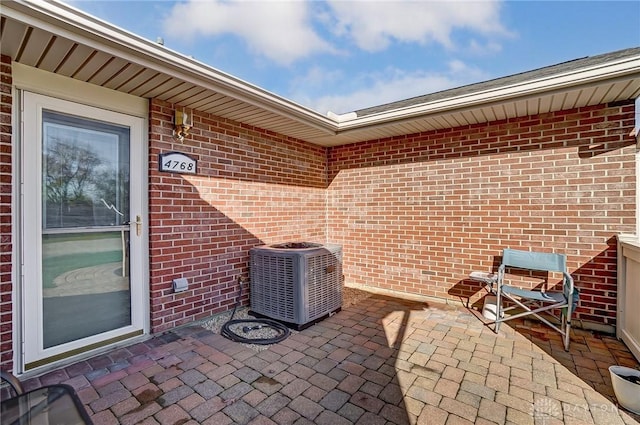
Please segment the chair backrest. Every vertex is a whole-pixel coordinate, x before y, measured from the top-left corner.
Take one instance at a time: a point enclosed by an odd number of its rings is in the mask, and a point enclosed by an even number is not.
[[[566,272],[566,256],[562,254],[526,251],[507,248],[503,250],[502,266],[513,267],[540,271],[561,272]]]

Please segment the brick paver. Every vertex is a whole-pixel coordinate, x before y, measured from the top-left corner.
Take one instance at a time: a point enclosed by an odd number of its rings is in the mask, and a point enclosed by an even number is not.
[[[481,315],[462,308],[376,296],[372,297],[300,332],[295,332],[286,340],[265,350],[257,351],[192,325],[27,380],[24,385],[27,389],[46,384],[64,382],[74,386],[96,424],[265,424],[337,424],[470,424],[483,425],[493,423],[535,424],[540,423],[637,424],[639,417],[616,406],[607,369],[612,363],[639,368],[638,364],[623,343],[610,336],[576,329],[570,352],[565,352],[557,335],[533,321],[514,321],[497,335],[484,325]]]

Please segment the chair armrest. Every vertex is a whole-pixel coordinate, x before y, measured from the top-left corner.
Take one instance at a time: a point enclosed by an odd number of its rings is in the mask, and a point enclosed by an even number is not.
[[[489,285],[493,285],[496,281],[497,279],[497,275],[493,273],[475,271],[471,273],[470,272],[469,278],[472,280],[484,283]]]
[[[24,391],[21,382],[11,373],[7,371],[0,370],[0,380],[5,381],[9,384],[17,395],[21,395]]]
[[[568,286],[571,292],[573,292],[574,286],[574,282],[573,278],[569,273],[565,272],[563,272],[564,280],[564,286],[566,287]]]
[[[569,274],[567,272],[563,272],[564,277],[563,288],[563,292],[568,301],[572,306],[572,312],[576,310],[579,300],[579,296],[580,292],[579,288],[575,288],[573,277]]]
[[[501,264],[498,269],[497,280],[498,287],[504,284],[504,279],[506,271],[506,266],[505,264]]]

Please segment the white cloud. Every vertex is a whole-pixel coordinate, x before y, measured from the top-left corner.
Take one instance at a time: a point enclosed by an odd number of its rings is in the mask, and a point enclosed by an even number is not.
[[[330,0],[329,4],[334,12],[334,25],[333,30],[336,35],[349,38],[361,49],[372,52],[385,50],[393,41],[409,43],[413,42],[422,44],[437,42],[447,47],[453,47],[451,32],[456,29],[465,29],[484,34],[508,34],[500,22],[500,3],[496,1],[356,1]]]
[[[306,106],[323,113],[330,109],[318,104],[320,100],[316,98],[321,93],[329,93],[334,91],[348,78],[341,69],[330,69],[320,66],[313,66],[304,74],[297,75],[289,81],[289,87],[287,96],[298,103]]]
[[[431,65],[436,56],[414,51],[417,56],[411,60],[397,60],[398,44],[413,45],[439,44],[459,54],[484,55],[500,51],[499,39],[511,35],[501,24],[500,0],[460,1],[402,0],[378,1],[372,0],[358,1],[330,0],[326,2],[298,1],[189,0],[174,5],[163,24],[167,35],[187,39],[196,37],[211,41],[211,51],[222,48],[223,36],[234,35],[244,41],[254,56],[251,66],[255,67],[257,58],[263,58],[276,64],[288,66],[301,59],[313,59],[316,54],[343,55],[347,46],[355,47],[362,52],[353,51],[339,62],[325,57],[322,65],[312,65],[306,75],[289,73],[289,98],[323,113],[330,111],[341,113],[422,95],[478,81],[490,76],[459,61],[450,61],[447,70],[429,70],[409,71],[400,69],[402,63],[424,61],[424,68]],[[273,71],[264,66],[265,77]],[[390,60],[394,66],[382,69]],[[385,51],[390,56],[382,57],[379,52]],[[273,75],[274,82],[281,77]]]
[[[291,84],[292,87],[321,87],[326,86],[330,87],[339,82],[345,78],[343,71],[339,69],[329,69],[319,66],[313,66],[303,75],[294,78]]]
[[[281,65],[288,65],[298,60],[319,53],[339,54],[344,52],[334,46],[355,45],[358,49],[370,52],[379,52],[387,49],[394,43],[417,43],[423,45],[434,42],[449,48],[458,48],[452,38],[453,31],[466,30],[470,36],[482,36],[509,35],[500,22],[501,3],[497,0],[469,1],[417,1],[407,0],[385,1],[358,1],[330,0],[326,2],[296,1],[189,0],[174,5],[163,23],[167,35],[182,39],[228,35],[234,35],[243,40],[252,52]],[[484,45],[476,40],[470,40],[465,48],[477,51],[483,48],[495,51],[501,47],[491,40]]]
[[[478,55],[485,55],[489,54],[493,55],[502,52],[502,45],[494,41],[490,41],[483,43],[475,39],[470,39],[465,49],[465,50],[471,54]]]
[[[323,114],[329,111],[341,114],[365,108],[436,92],[487,79],[489,75],[479,69],[469,66],[460,60],[453,60],[448,63],[448,70],[444,72],[415,71],[409,72],[396,68],[388,68],[381,72],[366,74],[360,74],[351,78],[352,84],[348,85],[359,88],[351,92],[318,96],[314,96],[305,91],[304,87],[310,88],[314,82],[329,85],[339,79],[342,75],[329,72],[325,73],[320,69],[315,69],[304,78],[296,81],[296,89],[289,95],[297,101]]]
[[[222,0],[204,1],[191,0],[187,2],[176,4],[164,22],[164,27],[168,34],[182,39],[203,36],[207,37],[228,34],[233,34],[244,40],[252,51],[264,56],[281,65],[287,65],[301,58],[320,52],[337,52],[332,46],[317,35],[312,27],[309,3],[296,1],[226,1]]]

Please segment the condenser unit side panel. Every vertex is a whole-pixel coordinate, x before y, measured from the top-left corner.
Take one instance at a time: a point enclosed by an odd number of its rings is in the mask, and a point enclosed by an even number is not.
[[[250,289],[251,309],[255,312],[274,319],[291,322],[295,320],[295,304],[294,266],[293,257],[286,255],[275,255],[258,251],[251,251],[251,276]]]
[[[342,283],[341,250],[339,246],[330,245],[320,251],[315,255],[307,257],[306,295],[308,320],[315,320],[339,309],[342,305]]]

